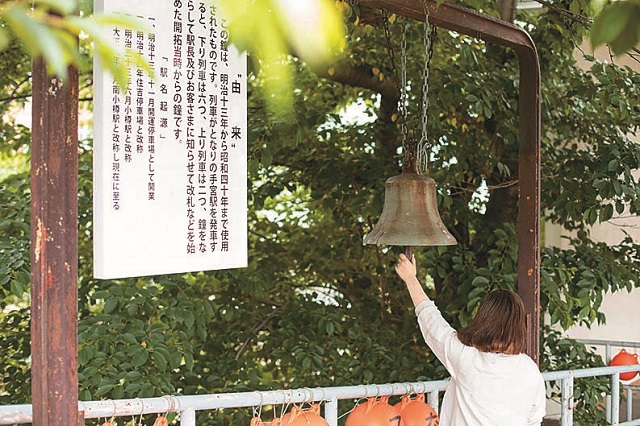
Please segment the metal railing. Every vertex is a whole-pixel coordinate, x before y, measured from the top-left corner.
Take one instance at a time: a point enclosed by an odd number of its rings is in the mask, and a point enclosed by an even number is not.
[[[606,367],[559,371],[555,372],[551,371],[542,373],[546,382],[556,381],[560,381],[561,395],[561,413],[560,422],[561,426],[573,426],[573,420],[574,396],[573,390],[574,386],[574,379],[592,377],[607,376],[611,376],[611,394],[607,396],[607,403],[609,407],[607,417],[609,424],[625,426],[640,425],[640,418],[632,420],[632,413],[629,408],[632,401],[632,392],[627,393],[627,418],[624,423],[620,423],[619,419],[620,395],[620,374],[627,372],[640,371],[640,364],[634,365]]]
[[[605,361],[608,365],[612,357],[612,348],[629,348],[640,349],[640,342],[615,341],[609,340],[585,339],[576,339],[576,341],[583,344],[587,346],[601,346],[605,348]]]
[[[229,408],[258,407],[269,405],[299,404],[311,402],[325,402],[324,416],[330,426],[338,426],[338,401],[341,400],[420,393],[426,394],[428,403],[438,411],[440,394],[447,388],[448,380],[437,381],[382,384],[336,387],[312,388],[187,396],[167,396],[152,398],[92,401],[79,403],[79,409],[86,419],[139,416],[154,414],[179,413],[179,425],[184,426],[196,426],[196,411],[215,410]],[[623,426],[640,425],[640,419],[632,420],[628,411],[629,418],[623,423],[619,423],[620,387],[620,373],[640,371],[640,364],[628,366],[606,367],[572,370],[544,372],[543,376],[546,382],[560,382],[561,396],[561,426],[573,426],[573,388],[575,379],[602,376],[611,376],[611,424]],[[30,404],[22,405],[0,406],[0,425],[23,423],[32,423],[32,409]]]
[[[605,347],[605,364],[608,365],[612,358],[612,351],[614,348],[619,349],[633,348],[637,350],[640,346],[639,342],[616,341],[608,340],[586,339],[576,339],[576,341],[587,346]],[[632,400],[634,390],[640,390],[640,387],[627,384],[623,384],[623,388],[627,398],[626,415],[627,422],[633,418],[633,409]],[[617,415],[613,413],[612,406],[612,395],[607,395],[605,400],[606,408],[606,419],[610,422]]]

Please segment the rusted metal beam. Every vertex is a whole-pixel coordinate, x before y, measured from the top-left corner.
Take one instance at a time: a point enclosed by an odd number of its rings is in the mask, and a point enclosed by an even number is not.
[[[70,69],[66,82],[49,76],[43,60],[39,58],[33,62],[32,84],[33,88],[32,107],[31,180],[31,333],[33,426],[79,425],[78,404],[77,351],[78,282],[77,278],[78,246],[77,180],[78,168],[78,77],[76,69]]]
[[[539,359],[540,323],[540,144],[541,124],[540,89],[540,69],[536,48],[529,34],[521,28],[511,24],[463,7],[444,3],[438,6],[435,2],[422,0],[358,0],[359,5],[380,9],[419,21],[424,21],[427,11],[429,15],[429,22],[439,27],[471,36],[475,38],[514,49],[518,57],[520,73],[519,98],[519,191],[518,229],[518,291],[524,302],[527,316],[528,334],[528,353],[537,363]]]

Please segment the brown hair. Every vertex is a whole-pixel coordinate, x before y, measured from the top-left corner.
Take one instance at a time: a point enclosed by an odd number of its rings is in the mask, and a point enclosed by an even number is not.
[[[458,332],[458,337],[463,344],[474,347],[483,352],[492,352],[510,354],[517,354],[526,352],[526,330],[525,311],[523,302],[518,294],[508,290],[496,290],[487,294],[482,300],[475,316],[468,325]]]

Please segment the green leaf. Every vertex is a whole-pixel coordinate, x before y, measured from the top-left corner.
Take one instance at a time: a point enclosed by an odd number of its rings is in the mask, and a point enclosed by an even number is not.
[[[12,280],[11,283],[11,293],[18,297],[22,297],[24,293],[24,289],[21,284],[21,283],[16,280]]]
[[[83,366],[88,365],[93,358],[96,352],[94,347],[90,346],[86,346],[79,350],[78,355],[78,362],[79,366]]]
[[[603,208],[600,214],[600,223],[605,222],[609,220],[613,217],[614,208],[613,204],[608,204],[603,207]]]
[[[94,49],[99,62],[106,70],[110,72],[119,87],[124,90],[129,83],[129,71],[124,60],[115,61],[116,58],[122,58],[126,57],[130,60],[132,67],[139,68],[152,78],[154,77],[154,71],[147,60],[136,51],[126,47],[124,51],[118,52],[110,39],[105,36],[105,26],[122,26],[137,31],[143,31],[149,28],[140,19],[119,14],[107,14],[105,15],[97,15],[89,19],[80,17],[68,17],[67,24],[70,29],[77,32],[81,31],[87,34],[94,42]]]
[[[310,357],[306,356],[302,359],[302,363],[301,364],[303,369],[308,370],[311,366],[312,360]]]
[[[262,151],[261,162],[261,163],[264,167],[268,167],[271,166],[273,160],[273,156],[270,150],[266,149]]]
[[[114,298],[111,298],[106,300],[103,308],[103,312],[106,314],[110,314],[111,313],[115,310],[118,305],[118,300]]]
[[[132,364],[136,367],[138,367],[144,365],[148,360],[149,356],[149,352],[144,347],[140,346],[140,347],[134,354],[132,358]]]
[[[4,17],[11,28],[24,45],[34,57],[43,56],[51,73],[63,79],[67,78],[67,66],[71,63],[77,63],[79,56],[77,44],[73,36],[59,30],[54,30],[38,20],[39,16],[31,17],[23,7],[13,7],[4,13]]]
[[[363,375],[364,379],[366,382],[370,382],[372,381],[374,376],[372,371],[367,369],[363,371]]]
[[[100,386],[97,390],[95,394],[96,397],[99,397],[105,395],[109,392],[114,388],[114,384],[107,384]]]
[[[481,276],[476,276],[473,280],[471,284],[472,286],[476,287],[481,286],[485,286],[489,284],[489,280],[485,277]]]
[[[609,4],[595,19],[591,29],[591,42],[594,49],[600,45],[613,42],[624,33],[626,27],[630,22],[633,23],[633,18],[636,7],[631,1],[620,1]]]
[[[111,398],[114,399],[122,399],[124,395],[124,387],[122,386],[115,386],[111,394]]]
[[[33,0],[33,3],[38,6],[42,6],[47,9],[58,13],[62,15],[68,15],[76,11],[77,3],[75,0]]]
[[[622,186],[619,180],[617,180],[617,179],[613,181],[613,186],[615,194],[619,196],[622,195]]]
[[[185,363],[185,367],[186,367],[188,371],[192,371],[193,369],[194,362],[192,353],[184,351],[183,355]]]
[[[91,18],[87,21],[97,24],[90,27],[91,35],[97,31],[104,31],[104,28],[115,27],[126,28],[136,32],[139,31],[148,33],[153,31],[146,21],[140,18],[120,13],[99,13],[91,16]],[[80,26],[83,30],[90,28],[82,26],[86,19],[80,18],[75,19],[70,19],[70,22]]]
[[[156,351],[155,350],[152,354],[152,358],[153,360],[158,366],[162,371],[166,370],[167,366],[168,363],[166,359],[160,352]]]
[[[149,383],[146,383],[142,385],[139,396],[142,398],[149,398],[154,396],[155,394],[155,389],[153,385]]]
[[[169,363],[172,369],[176,369],[177,368],[181,365],[182,361],[182,356],[178,351],[171,353],[169,357]]]
[[[132,334],[128,333],[125,333],[120,335],[120,338],[125,342],[133,345],[138,344],[138,342],[134,336]]]
[[[138,380],[142,377],[139,371],[130,371],[125,374],[125,380],[130,381],[134,381]]]
[[[611,48],[615,55],[620,55],[629,51],[637,45],[640,40],[640,17],[640,4],[634,5],[630,4],[628,8],[632,10],[628,13],[632,13],[630,20],[626,24],[618,36],[610,42]],[[624,108],[622,111],[626,111]]]
[[[0,51],[2,51],[6,49],[9,43],[10,39],[10,38],[6,29],[1,27],[0,28]]]
[[[330,321],[326,323],[326,332],[329,336],[333,335],[334,331],[335,331],[335,327],[333,323],[333,322]]]
[[[141,384],[137,382],[132,382],[130,383],[126,383],[125,389],[125,393],[128,395],[137,395],[141,386]]]

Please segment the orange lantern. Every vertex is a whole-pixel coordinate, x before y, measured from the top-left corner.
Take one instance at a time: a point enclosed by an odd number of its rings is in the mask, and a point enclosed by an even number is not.
[[[619,353],[612,358],[609,364],[611,366],[617,366],[638,364],[638,354],[633,354],[629,353],[623,348]],[[638,372],[628,372],[620,374],[620,380],[631,380],[637,376]]]
[[[320,408],[318,404],[313,404],[308,410],[304,410],[298,406],[294,406],[291,411],[283,416],[281,420],[281,426],[329,426],[328,422],[320,415]]]
[[[378,399],[374,398],[369,398],[366,403],[358,405],[349,415],[344,426],[398,426],[400,422],[400,413],[398,408],[388,404],[388,396],[383,396]]]
[[[412,400],[408,395],[403,396],[402,400],[394,406],[399,409],[401,418],[400,422],[400,426],[439,426],[439,417],[433,408],[433,407],[426,403],[424,394],[418,394],[415,399]]]

